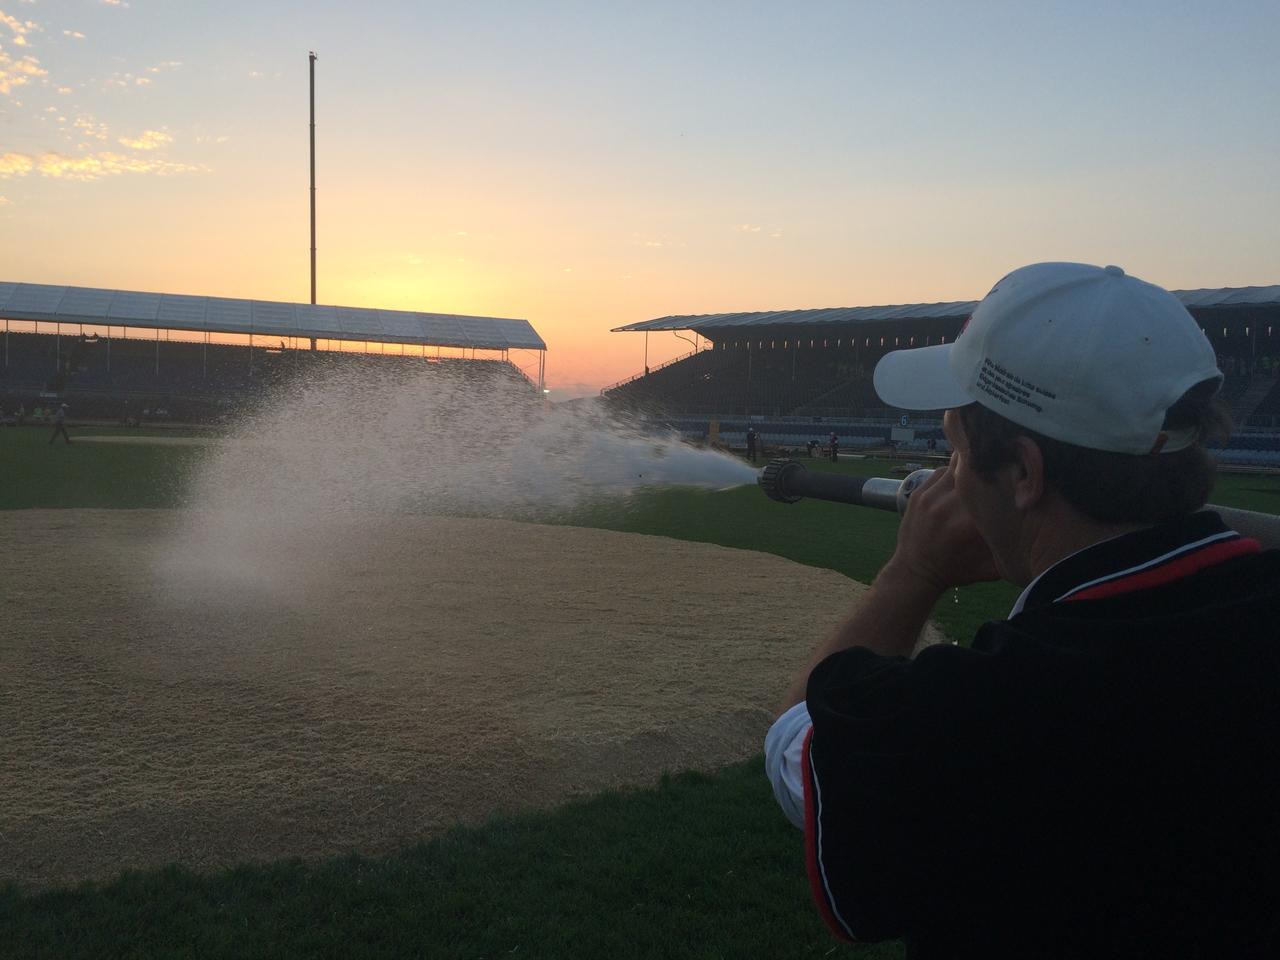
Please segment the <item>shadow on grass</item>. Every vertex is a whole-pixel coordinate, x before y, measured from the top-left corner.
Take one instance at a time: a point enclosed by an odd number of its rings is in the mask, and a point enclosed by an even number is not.
[[[10,957],[565,957],[822,957],[832,952],[869,958],[900,958],[898,943],[856,950],[836,946],[809,900],[799,835],[781,816],[771,798],[760,757],[711,775],[688,773],[663,778],[656,788],[608,793],[549,812],[495,819],[480,828],[462,828],[403,852],[381,857],[350,856],[313,864],[296,861],[242,866],[205,876],[177,867],[125,874],[113,881],[66,890],[27,893],[12,885],[0,890],[0,941]]]

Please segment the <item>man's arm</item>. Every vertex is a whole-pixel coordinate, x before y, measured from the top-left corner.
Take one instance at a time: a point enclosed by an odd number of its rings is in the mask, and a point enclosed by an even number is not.
[[[903,517],[894,554],[877,575],[866,595],[843,623],[814,652],[808,663],[788,688],[780,713],[805,699],[808,676],[815,666],[832,654],[858,645],[884,657],[909,656],[936,602],[945,590],[970,583],[1000,579],[993,557],[955,491],[954,480],[947,468],[938,469],[911,497],[909,509]]]
[[[857,607],[814,652],[805,667],[793,680],[780,707],[779,714],[805,699],[808,677],[815,666],[832,654],[854,646],[861,646],[884,656],[909,656],[933,608],[943,589],[923,579],[906,566],[891,559],[880,572]]]

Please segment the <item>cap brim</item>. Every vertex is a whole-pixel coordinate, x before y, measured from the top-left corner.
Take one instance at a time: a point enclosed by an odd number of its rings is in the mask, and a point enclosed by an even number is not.
[[[940,410],[964,406],[972,402],[972,398],[963,386],[957,381],[948,362],[953,344],[941,344],[932,346],[896,351],[886,354],[878,363],[872,376],[877,395],[889,406],[911,410]]]

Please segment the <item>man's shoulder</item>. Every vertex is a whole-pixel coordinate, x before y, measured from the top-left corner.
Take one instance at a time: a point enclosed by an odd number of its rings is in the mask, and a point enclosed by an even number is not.
[[[1246,635],[1264,633],[1280,614],[1280,549],[1240,555],[1154,586],[1092,599],[1068,599],[1021,611],[1008,620],[985,624],[974,641],[981,648],[1019,638],[1057,639],[1074,647],[1119,635],[1137,639],[1149,633],[1166,641],[1178,637],[1202,640],[1208,627],[1222,628],[1232,624]]]

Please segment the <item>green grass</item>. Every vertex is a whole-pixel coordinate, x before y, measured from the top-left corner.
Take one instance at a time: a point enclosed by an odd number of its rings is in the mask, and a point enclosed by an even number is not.
[[[414,957],[713,958],[826,956],[835,944],[809,905],[798,834],[776,813],[759,760],[728,767],[717,775],[683,774],[664,779],[656,789],[610,793],[548,813],[491,820],[484,828],[455,830],[435,841],[386,857],[346,857],[311,866],[293,861],[200,875],[176,867],[124,875],[112,883],[24,896],[11,888],[0,893],[0,940],[11,957]],[[852,952],[868,959],[901,956],[896,944]]]
[[[779,815],[757,758],[710,775],[679,774],[650,789],[613,792],[551,812],[500,818],[388,857],[346,857],[318,864],[286,862],[200,874],[177,868],[129,873],[110,882],[44,892],[0,887],[0,955],[25,958],[246,957],[678,957],[701,958],[853,956],[878,959],[902,957],[900,944],[848,949],[829,936],[809,902],[798,833]],[[666,489],[640,493],[626,502],[589,504],[556,521],[681,538],[769,552],[868,581],[892,551],[897,520],[886,513],[812,501],[787,506],[771,502],[751,486],[713,493]],[[181,502],[186,475],[204,452],[199,448],[77,443],[49,448],[46,428],[0,429],[0,507],[169,507]],[[1017,592],[1006,584],[962,589],[956,603],[944,598],[935,616],[952,636],[967,638],[981,621],[1003,615]],[[1280,513],[1280,477],[1222,475],[1214,500],[1225,505]],[[836,466],[812,463],[811,468],[885,476],[886,463],[859,461]]]
[[[139,430],[107,427],[69,429],[73,441],[69,446],[61,439],[51,445],[52,426],[25,426],[0,429],[0,509],[45,508],[138,508],[178,506],[187,472],[203,453],[201,447],[75,442],[85,436],[137,434]],[[153,431],[162,436],[174,435],[169,431]]]
[[[771,501],[754,485],[715,492],[694,491],[686,489],[657,489],[632,496],[625,511],[612,502],[583,508],[563,518],[563,522],[766,551],[804,564],[835,570],[859,581],[869,582],[889,557],[895,545],[898,517],[888,512],[806,499],[791,505]],[[950,636],[963,638],[972,635],[983,621],[1005,615],[1019,592],[1007,583],[975,585],[961,590],[938,605],[934,617]],[[810,469],[870,476],[888,476],[892,463],[866,459],[836,466],[816,461],[805,461]]]

